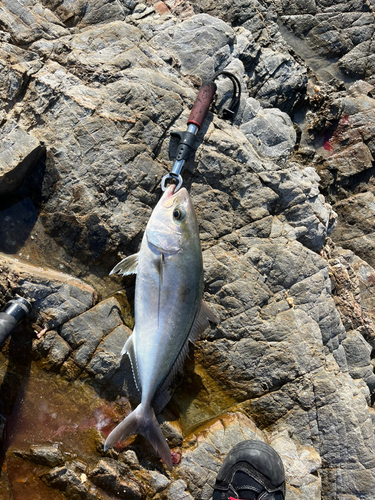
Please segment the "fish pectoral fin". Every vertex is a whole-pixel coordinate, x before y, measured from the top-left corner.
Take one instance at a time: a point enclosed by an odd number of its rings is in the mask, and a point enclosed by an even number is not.
[[[122,352],[122,354],[127,354],[129,358],[131,364],[134,382],[139,392],[140,391],[141,393],[141,387],[137,363],[135,355],[134,345],[133,343],[135,328],[134,329],[132,335],[129,337],[124,346]]]
[[[121,356],[129,352],[129,349],[133,348],[131,347],[133,343],[133,337],[131,334],[125,343],[123,347],[121,352]]]
[[[137,253],[132,255],[125,258],[121,261],[113,268],[109,274],[110,275],[116,273],[120,275],[125,275],[136,274],[137,272],[139,253]]]
[[[210,322],[216,324],[220,323],[215,314],[210,310],[206,304],[202,301],[198,314],[197,314],[190,333],[189,336],[189,340],[194,344],[204,330],[210,326]]]

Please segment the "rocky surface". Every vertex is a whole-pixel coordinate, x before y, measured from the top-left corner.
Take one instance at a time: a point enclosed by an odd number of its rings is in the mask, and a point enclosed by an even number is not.
[[[3,444],[8,472],[0,477],[0,489],[3,499],[27,498],[209,500],[218,469],[230,447],[244,439],[260,439],[272,445],[281,455],[286,471],[288,500],[372,499],[375,482],[374,398],[375,296],[373,159],[375,154],[373,7],[372,2],[292,2],[261,0],[174,0],[139,2],[8,0],[0,8],[0,306],[17,293],[33,302],[33,312],[2,349],[2,391],[10,438]],[[137,251],[147,221],[160,195],[160,180],[170,169],[177,144],[168,136],[172,130],[183,130],[202,79],[224,69],[235,73],[241,84],[242,98],[233,123],[221,119],[221,111],[232,95],[230,81],[220,76],[216,99],[182,173],[198,215],[205,270],[205,298],[221,321],[203,334],[174,384],[174,397],[159,419],[172,450],[174,469],[169,474],[143,437],[132,438],[116,450],[102,451],[106,435],[139,401],[128,360],[119,354],[131,331],[134,279],[107,277],[116,261]],[[25,410],[15,404],[23,392]]]

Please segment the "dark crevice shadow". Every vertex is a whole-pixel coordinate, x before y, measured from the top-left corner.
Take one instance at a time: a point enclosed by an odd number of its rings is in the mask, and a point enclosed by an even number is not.
[[[7,449],[11,443],[19,422],[19,417],[22,406],[23,397],[27,388],[30,374],[32,355],[32,340],[35,334],[24,326],[19,326],[15,330],[6,344],[3,349],[7,357],[7,368],[0,387],[0,403],[1,413],[5,420],[5,426],[2,440],[0,443],[0,471],[4,463]]]
[[[25,178],[19,188],[12,193],[0,196],[0,252],[8,254],[15,254],[22,248],[33,229],[38,218],[41,205],[46,195],[46,188],[45,184],[46,172],[46,154],[45,151]]]

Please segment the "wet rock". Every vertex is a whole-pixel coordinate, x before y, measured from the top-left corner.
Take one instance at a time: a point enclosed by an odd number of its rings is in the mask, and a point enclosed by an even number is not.
[[[371,43],[374,27],[369,7],[366,2],[338,3],[322,3],[308,2],[302,5],[296,2],[287,2],[279,0],[274,4],[282,22],[299,38],[307,41],[309,47],[315,54],[330,58],[339,58],[338,64],[345,74],[361,76],[368,76],[372,74],[374,61],[371,51]]]
[[[126,450],[119,455],[119,460],[123,462],[127,465],[133,468],[139,468],[139,463],[138,458],[136,454],[133,450]]]
[[[172,448],[178,447],[182,445],[183,437],[183,433],[181,427],[177,422],[172,420],[164,419],[163,414],[159,416],[159,423],[163,433],[166,438],[169,445]]]
[[[98,382],[105,383],[116,371],[120,366],[122,356],[121,353],[126,341],[131,333],[130,329],[123,325],[120,325],[109,334],[105,338],[98,346],[90,362],[86,368],[87,372],[94,376]]]
[[[250,95],[258,100],[264,107],[274,107],[286,112],[289,112],[303,100],[307,85],[307,73],[305,68],[296,62],[296,61],[285,49],[282,53],[269,48],[262,49],[256,62],[246,64],[245,67],[250,79],[247,84]],[[242,53],[238,57],[243,58]]]
[[[62,339],[60,335],[55,331],[49,331],[40,338],[33,341],[33,352],[36,360],[38,360],[41,367],[47,370],[58,372],[61,366],[70,354],[71,349],[68,343]]]
[[[52,446],[34,445],[30,447],[30,452],[23,452],[15,451],[14,453],[39,465],[44,465],[50,467],[55,467],[64,463],[64,456],[58,446]]]
[[[113,459],[104,459],[99,462],[89,473],[90,480],[99,487],[112,494],[116,495],[117,498],[122,498],[125,500],[140,500],[143,496],[142,487],[134,481],[134,477],[125,466]]]
[[[1,151],[0,152],[0,196],[14,191],[19,186],[29,171],[42,153],[44,149],[38,140],[30,135],[19,127],[15,122],[7,122],[0,130]]]
[[[119,353],[123,346],[122,340],[126,340],[128,336],[128,330],[124,327],[122,322],[119,303],[114,297],[101,302],[91,309],[83,314],[76,317],[63,325],[60,331],[61,337],[68,343],[72,350],[71,359],[78,368],[83,369],[90,360],[102,340],[112,333],[111,337],[105,339],[104,341],[107,346]],[[104,353],[99,350],[90,364],[89,371],[101,377],[110,370],[114,370],[119,361],[115,360],[113,354],[108,353]]]
[[[4,255],[0,255],[0,285],[4,303],[11,299],[15,293],[25,297],[32,303],[33,309],[31,316],[41,328],[51,329],[56,327],[88,309],[96,302],[97,296],[93,288],[73,277],[53,270],[45,270],[19,261]]]
[[[170,485],[171,481],[164,475],[156,471],[149,471],[149,474],[151,478],[150,480],[150,484],[153,489],[158,493],[164,490]]]
[[[101,500],[102,496],[91,487],[90,483],[86,483],[86,475],[79,475],[72,470],[65,466],[56,468],[40,476],[44,482],[53,488],[64,493],[67,498],[87,500]]]

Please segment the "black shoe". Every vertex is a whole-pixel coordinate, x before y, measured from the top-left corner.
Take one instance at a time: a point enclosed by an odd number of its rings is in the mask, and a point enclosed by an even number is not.
[[[285,500],[285,474],[283,464],[280,457],[272,447],[261,441],[250,440],[239,443],[233,447],[226,457],[217,477],[214,489],[212,500],[229,500],[229,498],[236,498],[244,500]]]

